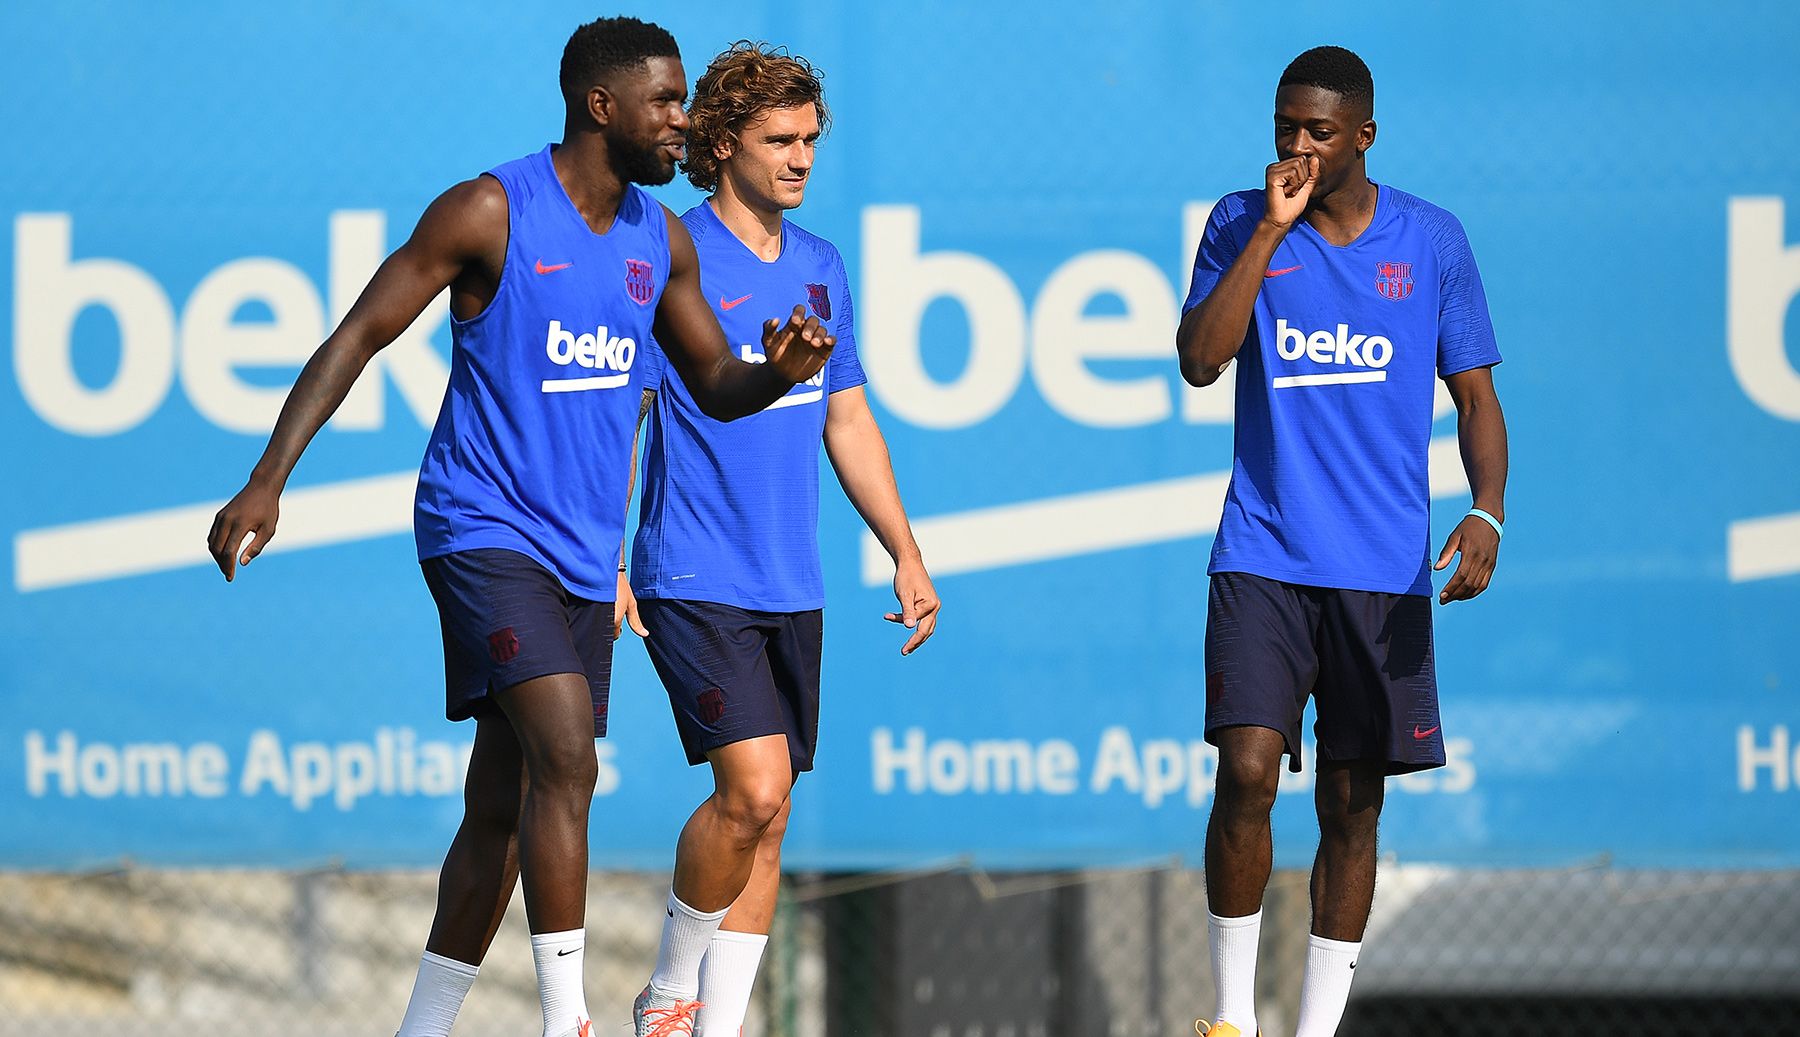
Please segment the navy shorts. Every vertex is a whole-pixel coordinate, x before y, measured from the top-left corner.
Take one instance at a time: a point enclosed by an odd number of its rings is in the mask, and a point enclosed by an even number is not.
[[[474,549],[425,560],[420,565],[439,610],[445,652],[446,716],[454,722],[499,710],[492,695],[529,679],[559,673],[584,674],[590,687],[596,738],[605,736],[613,646],[613,603],[592,601],[569,593],[554,574],[526,555],[506,549]]]
[[[1317,719],[1314,729],[1321,761],[1380,761],[1392,775],[1445,765],[1445,756],[1435,679],[1430,597],[1312,587],[1236,572],[1220,572],[1211,576],[1206,637],[1206,739],[1216,745],[1218,729],[1249,724],[1282,732],[1292,771],[1299,771],[1300,724],[1308,695],[1315,699]]]
[[[822,611],[766,612],[701,601],[640,598],[639,613],[649,633],[649,655],[668,693],[682,744],[690,765],[705,762],[707,752],[727,744],[768,735],[785,734],[794,772],[812,770],[819,715]]]

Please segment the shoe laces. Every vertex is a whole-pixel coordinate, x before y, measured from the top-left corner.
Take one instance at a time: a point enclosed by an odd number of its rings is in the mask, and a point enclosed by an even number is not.
[[[698,1000],[678,1000],[671,1005],[664,1007],[646,1007],[642,1013],[644,1022],[650,1026],[643,1037],[692,1037],[695,1014],[704,1004]]]

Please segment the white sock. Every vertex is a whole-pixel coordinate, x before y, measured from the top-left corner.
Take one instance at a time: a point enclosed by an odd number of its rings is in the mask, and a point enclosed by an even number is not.
[[[558,1037],[589,1019],[583,988],[584,929],[564,932],[532,934],[531,941],[541,1000],[544,1037]]]
[[[1307,959],[1303,979],[1296,1037],[1334,1037],[1347,1002],[1361,944],[1330,940],[1313,934],[1309,939]]]
[[[658,993],[680,999],[695,999],[699,989],[701,961],[729,908],[710,913],[699,912],[679,900],[671,889],[667,902],[667,912],[656,965],[649,983]]]
[[[448,1037],[463,1001],[478,974],[478,967],[426,951],[422,956],[415,982],[397,1037]]]
[[[753,985],[768,939],[768,935],[722,930],[715,933],[705,953],[701,966],[698,998],[703,1004],[697,1015],[695,1033],[715,1037],[738,1037],[748,1011]]]
[[[1255,1001],[1255,975],[1262,914],[1260,909],[1252,915],[1233,918],[1224,918],[1208,913],[1213,969],[1218,1002],[1214,1022],[1232,1024],[1247,1037],[1253,1037],[1257,1032]]]

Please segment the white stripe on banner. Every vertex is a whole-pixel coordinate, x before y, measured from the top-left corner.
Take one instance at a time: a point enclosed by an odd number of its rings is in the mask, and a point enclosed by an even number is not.
[[[214,501],[118,517],[29,530],[16,535],[14,547],[14,578],[17,591],[28,592],[191,566],[213,564],[204,542],[214,517],[226,501]],[[344,543],[411,531],[417,472],[409,471],[288,491],[282,495],[279,529],[265,554]]]
[[[929,571],[938,576],[987,570],[1125,548],[1207,536],[1216,532],[1230,475],[1224,472],[992,507],[915,520],[912,527]],[[1454,497],[1469,490],[1454,435],[1433,439],[1428,456],[1432,497]],[[873,534],[862,535],[861,564],[863,585],[876,586],[892,581],[893,563]]]
[[[629,383],[630,374],[616,374],[612,375],[576,378],[543,380],[540,390],[544,393],[565,393],[621,387]]]
[[[1108,550],[1205,536],[1215,532],[1229,473],[1217,473],[969,511],[915,521],[914,529],[934,574],[972,572]],[[223,501],[209,502],[20,532],[14,542],[15,590],[24,593],[212,563],[203,539]],[[416,472],[409,471],[288,491],[283,495],[280,531],[265,554],[329,546],[411,531]],[[1452,496],[1467,491],[1454,436],[1432,441],[1430,467],[1433,497]],[[865,533],[861,551],[863,583],[873,586],[891,579],[893,566],[873,536]]]
[[[1345,372],[1277,377],[1272,380],[1272,387],[1276,389],[1309,386],[1382,382],[1386,380],[1386,371]]]
[[[1728,528],[1728,576],[1733,583],[1800,573],[1800,512],[1734,522]]]

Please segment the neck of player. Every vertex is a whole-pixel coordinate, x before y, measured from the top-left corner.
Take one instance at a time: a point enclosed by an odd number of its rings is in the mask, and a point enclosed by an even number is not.
[[[552,165],[567,195],[595,234],[604,234],[609,230],[617,214],[625,189],[625,181],[612,166],[604,139],[599,133],[566,131],[563,140],[552,152]]]
[[[782,210],[756,201],[737,189],[728,176],[721,176],[717,191],[708,201],[721,222],[753,253],[766,262],[772,262],[781,256],[784,217]]]
[[[1367,178],[1362,162],[1358,162],[1343,184],[1323,196],[1315,197],[1307,208],[1306,219],[1322,236],[1335,245],[1346,245],[1358,238],[1371,225],[1378,198],[1378,187]]]

